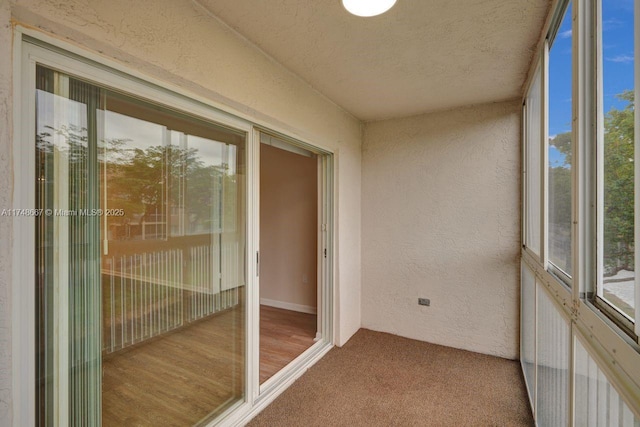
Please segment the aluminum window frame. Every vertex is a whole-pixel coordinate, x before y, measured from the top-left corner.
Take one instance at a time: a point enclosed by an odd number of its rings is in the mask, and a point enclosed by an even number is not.
[[[604,121],[603,96],[604,92],[602,30],[602,2],[607,0],[589,0],[591,16],[585,16],[585,29],[592,43],[584,52],[585,56],[591,55],[590,61],[585,61],[583,67],[592,73],[586,80],[590,82],[593,89],[586,98],[594,105],[586,119],[591,125],[593,133],[588,140],[596,144],[584,144],[588,147],[597,146],[590,153],[592,180],[590,184],[591,195],[595,206],[590,230],[594,235],[595,252],[592,256],[594,268],[590,272],[590,279],[586,284],[582,296],[594,309],[599,311],[615,324],[622,332],[628,335],[636,342],[640,342],[640,278],[636,275],[634,280],[635,296],[634,306],[635,318],[631,318],[609,301],[602,297],[603,285],[601,278],[603,277],[604,195]],[[640,209],[640,140],[640,112],[635,107],[634,128],[635,145],[634,198],[635,202],[634,211],[634,242],[640,242],[640,222],[638,216]],[[634,89],[635,99],[639,99],[640,93],[640,18],[640,6],[636,2],[634,13],[634,81]],[[635,243],[635,266],[640,265],[640,248]]]
[[[609,380],[635,414],[640,417],[640,348],[638,342],[638,332],[621,327],[620,323],[594,302],[597,256],[596,203],[597,205],[595,150],[593,142],[596,132],[596,102],[598,91],[596,80],[597,71],[593,36],[596,29],[596,0],[573,0],[572,49],[574,53],[572,69],[572,121],[573,148],[572,195],[574,202],[572,212],[573,241],[572,246],[573,267],[572,288],[568,287],[549,266],[546,249],[540,257],[527,248],[525,233],[521,255],[522,263],[534,273],[537,282],[544,286],[556,303],[556,308],[563,311],[571,320],[573,333],[572,340],[578,334],[591,349],[597,349],[597,361]],[[555,0],[552,4],[528,74],[522,101],[524,106],[540,60],[543,65],[543,80],[545,103],[548,84],[548,52],[549,40],[553,39],[560,21],[558,17],[566,6],[568,0]],[[634,32],[636,64],[640,63],[640,7],[636,5]],[[575,424],[575,385],[573,381],[576,361],[572,357],[572,381],[570,395],[571,425]],[[640,95],[640,67],[635,66],[635,86],[636,100]],[[640,173],[635,173],[636,213],[640,186]],[[527,165],[527,139],[523,138],[523,165]],[[541,120],[545,136],[548,123],[548,111]],[[541,238],[546,246],[546,223],[541,226]],[[640,113],[636,107],[635,126],[639,130]],[[636,168],[640,163],[639,150],[635,151]],[[636,301],[640,301],[640,286],[636,285]],[[635,238],[638,242],[639,228],[636,221]],[[545,178],[541,176],[541,184],[546,191]],[[523,223],[526,227],[527,216],[523,214]],[[523,122],[523,126],[529,127],[535,124]],[[541,158],[548,162],[543,151]],[[638,260],[638,246],[636,246],[636,260]],[[639,310],[640,304],[636,304],[636,314]]]
[[[572,3],[572,45],[576,44],[576,35],[574,30],[576,26],[575,14],[577,9],[575,4],[579,0],[562,0],[557,3],[543,47],[543,97],[544,101],[543,108],[543,124],[542,145],[544,153],[544,175],[543,188],[545,205],[544,214],[544,226],[542,230],[544,234],[544,264],[549,272],[568,289],[572,289],[574,285],[573,280],[573,274],[569,274],[551,261],[549,254],[549,214],[550,210],[549,191],[549,92],[549,84],[550,78],[549,73],[550,53],[557,34],[566,15],[569,4]],[[576,202],[575,191],[576,187],[575,178],[576,166],[575,156],[571,168],[571,184],[572,208],[571,223],[575,224],[575,212]],[[576,142],[574,108],[575,102],[572,101],[572,117],[571,138],[572,150],[575,150]],[[571,240],[570,245],[571,249],[572,271],[575,267],[574,259],[575,231],[572,224]],[[575,56],[572,62],[572,87],[576,84],[575,68]]]
[[[530,138],[529,130],[539,126],[539,141],[537,141],[538,149],[541,159],[545,159],[545,155],[543,145],[543,138],[544,124],[542,120],[540,124],[529,123],[529,109],[532,107],[527,103],[537,82],[541,82],[538,89],[540,118],[544,117],[544,102],[545,96],[544,92],[543,63],[543,57],[534,63],[533,74],[527,88],[523,102],[523,132],[522,136],[523,146],[522,160],[523,170],[523,181],[522,185],[523,197],[522,228],[523,250],[525,250],[533,256],[539,258],[542,263],[546,253],[545,243],[547,238],[543,234],[545,224],[546,200],[544,190],[542,184],[546,178],[544,174],[544,162],[541,160],[537,171],[529,171],[529,158],[533,144]],[[538,217],[538,251],[528,245],[532,237],[528,234],[529,228],[528,223],[530,219],[528,189],[529,174],[535,174],[539,181],[538,201],[537,206],[531,203],[533,209],[537,208],[539,212]]]

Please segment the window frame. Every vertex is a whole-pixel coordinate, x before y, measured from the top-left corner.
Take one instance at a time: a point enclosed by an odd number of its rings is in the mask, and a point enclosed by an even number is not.
[[[640,5],[635,4],[634,18],[634,100],[640,99]],[[640,197],[637,196],[640,191],[640,111],[635,107],[634,127],[635,135],[634,147],[635,177],[634,186],[636,194],[634,195],[635,205],[634,212],[640,212]],[[640,344],[640,283],[636,278],[635,289],[635,320],[635,332],[637,337],[636,341]],[[634,232],[635,266],[640,264],[640,234],[640,221],[636,220],[637,216],[634,213],[635,228]]]
[[[530,106],[528,102],[534,88],[538,80],[540,84],[538,88],[540,118],[543,117],[544,90],[543,89],[543,63],[540,58],[535,64],[533,75],[528,85],[524,99],[523,106],[523,123],[522,130],[523,152],[522,156],[523,172],[523,178],[522,187],[523,195],[522,220],[523,224],[522,229],[523,248],[533,256],[538,258],[543,262],[545,251],[544,243],[547,237],[542,235],[545,215],[544,194],[542,183],[545,178],[544,173],[544,165],[542,159],[539,163],[537,171],[529,169],[529,159],[533,144],[531,140],[529,131],[536,125],[529,122]],[[538,237],[538,246],[537,251],[529,245],[532,237],[529,233],[529,229],[528,222],[530,218],[530,208],[538,210],[538,224],[536,224],[539,230]],[[530,176],[534,174],[539,181],[538,200],[536,205],[528,195]],[[538,123],[539,131],[537,146],[539,155],[544,156],[544,150],[542,142],[542,135],[543,125]]]
[[[636,333],[624,329],[593,301],[596,278],[596,208],[594,139],[595,135],[596,69],[593,32],[595,27],[596,0],[574,0],[572,20],[573,51],[572,72],[572,125],[573,145],[572,197],[574,201],[572,212],[573,241],[572,246],[573,273],[571,289],[550,270],[546,252],[537,257],[526,245],[527,241],[525,232],[521,256],[522,268],[529,268],[534,274],[536,281],[556,301],[556,308],[570,318],[573,334],[582,336],[593,350],[598,353],[598,366],[609,374],[609,381],[636,416],[640,418],[640,347]],[[548,48],[549,36],[557,32],[558,16],[563,11],[568,0],[557,0],[553,2],[529,69],[522,101],[526,104],[539,61],[543,63],[543,84],[546,98],[548,79]],[[640,7],[635,7],[635,63],[640,63]],[[576,386],[572,380],[570,390],[570,425],[574,424]],[[527,138],[523,137],[523,167],[527,166]],[[548,111],[540,119],[545,129],[548,124]],[[640,67],[635,66],[635,82],[640,82]],[[638,195],[640,173],[636,173],[636,204]],[[543,246],[546,241],[545,223],[541,227]],[[640,301],[640,286],[636,285],[636,301]],[[635,150],[636,166],[640,164],[639,150]],[[523,210],[524,227],[533,225],[526,223],[529,219]],[[571,346],[571,361],[575,357],[574,340]],[[575,363],[571,363],[572,378],[575,379]],[[636,108],[635,127],[639,128],[638,112]],[[545,177],[540,177],[541,184],[546,191]],[[635,230],[637,242],[640,227],[636,225]],[[638,100],[640,91],[636,83],[635,92]],[[541,159],[545,159],[547,153],[541,152]],[[523,128],[533,124],[523,122]],[[537,322],[535,328],[539,334]]]
[[[589,151],[589,166],[593,178],[590,184],[591,197],[595,206],[591,222],[595,250],[592,255],[593,267],[590,272],[590,280],[585,285],[585,291],[580,295],[591,307],[601,313],[623,333],[627,335],[636,343],[640,343],[640,279],[636,274],[634,284],[635,296],[634,307],[635,315],[633,319],[602,297],[603,257],[604,244],[603,246],[604,168],[603,160],[604,134],[604,118],[605,114],[603,106],[604,83],[603,79],[602,2],[607,0],[591,0],[587,15],[584,19],[586,35],[593,41],[584,52],[585,56],[592,56],[583,64],[591,73],[587,80],[591,83],[592,90],[586,94],[586,98],[593,104],[592,113],[585,118],[593,132],[588,141],[594,141],[596,144],[585,144]],[[635,208],[634,213],[634,242],[640,242],[640,224],[637,216],[640,211],[640,149],[640,113],[636,107],[634,121],[635,150],[634,193]],[[640,55],[640,5],[636,4],[634,10],[634,88],[635,100],[640,94]],[[640,247],[635,243],[635,266],[640,265]]]
[[[573,278],[549,260],[549,238],[548,234],[549,226],[549,193],[548,189],[549,177],[549,161],[548,157],[549,143],[548,133],[549,123],[549,51],[566,13],[570,0],[560,0],[541,48],[541,53],[538,59],[532,63],[531,74],[526,87],[523,104],[523,159],[524,179],[528,179],[528,164],[529,148],[528,129],[534,125],[528,122],[527,101],[539,72],[541,81],[540,108],[541,129],[540,140],[540,202],[539,206],[541,213],[540,219],[539,254],[527,245],[530,238],[527,233],[527,222],[529,218],[528,196],[524,192],[523,199],[523,249],[542,263],[552,276],[568,290],[573,289]],[[572,251],[571,258],[575,258],[575,231],[572,235]],[[572,189],[572,211],[575,211],[576,203],[573,188]],[[575,168],[572,164],[572,188],[575,187],[573,177]],[[574,130],[572,125],[572,146],[575,146]],[[526,181],[523,185],[523,190],[527,189]],[[574,212],[572,212],[572,223],[575,222],[573,218]]]
[[[575,306],[580,302],[596,313],[621,336],[630,338],[636,343],[640,342],[640,321],[633,322],[597,294],[597,284],[600,266],[597,258],[599,249],[597,208],[598,204],[597,160],[594,145],[586,142],[597,139],[597,101],[602,89],[598,86],[599,70],[595,32],[599,23],[601,0],[573,1],[572,32],[572,49],[573,53],[572,70],[572,181],[572,246],[573,274],[569,276],[549,260],[548,253],[548,135],[549,52],[551,43],[557,34],[571,0],[558,0],[554,5],[554,10],[547,23],[546,37],[541,40],[537,57],[532,63],[523,98],[523,176],[526,180],[529,151],[528,130],[533,124],[527,121],[527,101],[537,73],[538,67],[542,67],[542,100],[544,107],[541,119],[543,130],[541,157],[543,175],[540,179],[542,191],[541,209],[544,215],[541,227],[540,255],[527,246],[529,239],[527,228],[529,219],[527,185],[523,183],[523,252],[537,260],[553,280],[572,294]],[[636,7],[634,31],[635,42],[635,81],[640,82],[640,7]],[[636,149],[635,199],[636,212],[640,211],[640,202],[637,197],[640,187],[640,149]],[[635,292],[636,301],[640,302],[640,281],[636,280]],[[640,130],[640,111],[635,109],[635,127]],[[635,239],[640,242],[640,228],[636,219]],[[640,304],[635,304],[636,319],[640,319]],[[635,132],[636,146],[640,146],[640,132]],[[635,246],[636,260],[640,259],[640,247]],[[636,83],[635,90],[636,98],[640,98],[640,88]]]
[[[544,153],[544,181],[542,182],[544,195],[544,227],[542,231],[544,235],[544,264],[549,272],[564,286],[570,290],[574,285],[573,274],[569,274],[550,260],[549,241],[549,215],[550,211],[549,188],[549,105],[549,72],[550,54],[552,47],[562,23],[567,15],[569,5],[573,0],[560,0],[557,4],[545,41],[543,49],[543,101],[543,118],[544,126],[542,138],[542,145]],[[571,186],[572,204],[570,244],[571,251],[570,258],[574,259],[576,234],[574,230],[576,201],[575,192],[576,186],[574,176],[576,168],[572,163],[571,168]],[[574,113],[572,110],[572,122],[571,136],[572,151],[576,144],[574,120]],[[575,86],[575,54],[571,53],[574,57],[572,61],[572,86]],[[569,16],[572,23],[572,46],[575,42],[574,30],[575,24],[573,16]],[[575,268],[575,262],[572,262],[572,269]]]

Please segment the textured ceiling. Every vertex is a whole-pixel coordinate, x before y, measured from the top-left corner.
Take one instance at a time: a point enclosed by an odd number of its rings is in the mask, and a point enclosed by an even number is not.
[[[549,0],[399,0],[389,12],[373,18],[354,17],[345,11],[339,0],[197,0],[201,5],[323,94],[358,118],[366,121],[400,117],[460,106],[518,98],[549,6]]]

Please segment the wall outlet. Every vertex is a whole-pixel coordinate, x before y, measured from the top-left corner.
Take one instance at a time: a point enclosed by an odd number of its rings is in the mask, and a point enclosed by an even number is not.
[[[308,283],[308,276],[307,274],[303,274],[302,281],[304,283]]]
[[[421,305],[426,306],[430,306],[430,299],[424,298],[418,298],[418,304]]]

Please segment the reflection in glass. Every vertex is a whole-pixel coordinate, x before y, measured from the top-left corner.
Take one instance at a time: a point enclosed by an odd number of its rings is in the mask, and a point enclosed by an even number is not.
[[[71,425],[154,425],[160,424],[189,425],[214,416],[244,396],[244,308],[246,216],[245,193],[245,134],[236,132],[38,67],[37,72],[37,208],[50,209],[52,213],[38,217],[37,234],[38,357],[37,362],[39,425],[67,419]]]
[[[635,303],[634,219],[634,66],[634,23],[633,2],[602,1],[602,24],[599,28],[602,48],[601,62],[602,76],[602,98],[599,103],[600,139],[601,143],[599,157],[602,161],[600,184],[603,195],[601,215],[602,241],[601,273],[599,295],[625,315],[633,320]]]
[[[548,175],[548,239],[549,261],[569,276],[572,274],[572,252],[571,248],[572,236],[571,218],[572,208],[571,161],[572,141],[571,126],[572,104],[572,6],[570,2],[549,52],[549,88],[548,93],[549,103],[549,135],[548,156],[549,160]]]

